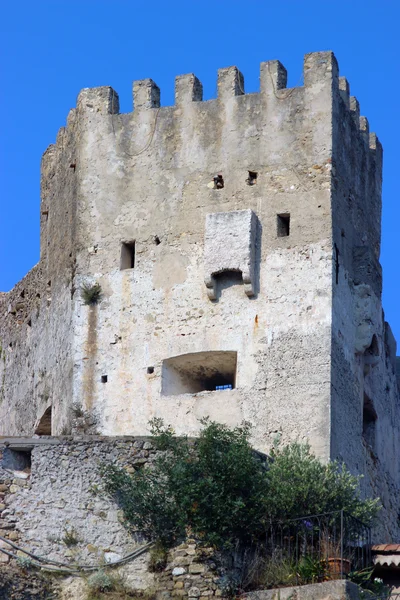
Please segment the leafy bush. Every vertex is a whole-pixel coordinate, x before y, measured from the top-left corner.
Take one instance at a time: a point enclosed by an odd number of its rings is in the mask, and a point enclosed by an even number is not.
[[[268,488],[267,511],[271,519],[286,519],[309,515],[343,510],[368,525],[372,523],[379,510],[379,499],[373,499],[361,500],[359,490],[359,477],[352,476],[344,465],[334,462],[324,464],[312,454],[309,445],[304,445],[293,443],[280,449],[273,453],[273,460],[269,467],[267,476],[268,482]]]
[[[249,444],[250,428],[248,424],[231,429],[215,422],[203,421],[203,428],[196,442],[174,437],[174,431],[159,420],[153,420],[151,424],[155,447],[161,451],[151,468],[143,469],[131,475],[111,464],[103,468],[106,490],[112,495],[123,510],[127,522],[164,547],[169,547],[188,533],[208,545],[218,548],[231,548],[236,545],[248,546],[263,539],[269,523],[273,521],[343,509],[367,523],[371,522],[378,510],[378,500],[361,500],[358,489],[358,479],[337,463],[322,464],[311,452],[309,446],[295,443],[275,451],[271,461],[264,464]]]

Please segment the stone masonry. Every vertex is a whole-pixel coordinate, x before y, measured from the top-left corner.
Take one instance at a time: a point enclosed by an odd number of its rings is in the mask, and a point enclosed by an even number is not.
[[[85,415],[85,432],[104,435],[147,435],[149,418],[161,417],[180,434],[197,435],[202,416],[233,425],[247,419],[253,426],[253,447],[266,453],[275,442],[308,441],[321,460],[342,459],[354,474],[363,474],[363,492],[382,498],[381,542],[399,538],[400,436],[400,400],[396,364],[396,343],[382,311],[380,252],[382,149],[376,135],[372,133],[331,52],[318,52],[304,56],[304,86],[286,89],[286,71],[278,60],[260,64],[260,92],[246,95],[243,76],[235,66],[218,70],[218,98],[203,102],[201,82],[192,74],[176,77],[174,106],[160,106],[160,90],[151,78],[133,83],[134,112],[120,115],[118,95],[110,86],[84,90],[42,161],[41,260],[11,292],[0,295],[0,433],[4,435],[67,434],[75,431],[76,415]],[[101,285],[100,302],[87,306],[81,295],[82,286]]]

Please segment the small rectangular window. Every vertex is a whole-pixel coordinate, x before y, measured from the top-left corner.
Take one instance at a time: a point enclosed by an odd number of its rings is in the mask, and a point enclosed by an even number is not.
[[[284,237],[289,236],[290,232],[290,214],[286,213],[284,214],[278,214],[277,217],[277,233],[278,237]]]
[[[135,241],[130,241],[128,242],[123,242],[121,247],[120,270],[132,269],[135,265]]]

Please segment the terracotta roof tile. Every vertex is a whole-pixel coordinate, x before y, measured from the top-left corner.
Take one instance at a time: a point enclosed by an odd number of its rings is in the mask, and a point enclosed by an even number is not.
[[[372,548],[372,552],[377,553],[385,552],[396,553],[400,553],[400,544],[379,544],[377,545],[373,545]]]

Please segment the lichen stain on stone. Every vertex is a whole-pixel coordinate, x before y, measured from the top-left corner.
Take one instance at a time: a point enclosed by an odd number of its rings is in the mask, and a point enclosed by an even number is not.
[[[98,307],[94,305],[89,307],[88,312],[88,320],[87,335],[84,348],[84,353],[88,360],[84,363],[83,384],[83,393],[84,395],[83,402],[87,410],[91,410],[93,406],[95,383],[94,379],[95,375],[95,362],[98,346],[97,326],[98,320]]]

